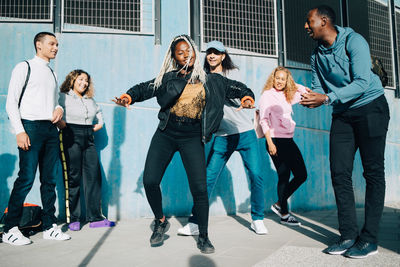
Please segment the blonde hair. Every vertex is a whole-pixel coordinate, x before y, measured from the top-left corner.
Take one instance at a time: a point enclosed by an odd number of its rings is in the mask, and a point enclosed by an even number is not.
[[[174,38],[171,42],[169,46],[168,51],[165,56],[162,66],[159,73],[154,82],[155,88],[157,88],[161,85],[164,74],[171,71],[178,70],[178,71],[183,70],[188,70],[190,60],[194,54],[196,58],[194,63],[192,72],[191,77],[188,82],[191,83],[195,83],[200,82],[204,84],[206,80],[206,74],[200,62],[200,54],[196,45],[190,37],[186,35],[179,35]],[[192,48],[190,53],[189,58],[184,66],[179,66],[176,62],[174,58],[174,52],[176,44],[181,41],[185,41]]]
[[[93,98],[94,96],[94,89],[92,80],[90,76],[87,72],[83,70],[78,69],[70,72],[66,77],[64,81],[60,87],[60,91],[64,93],[68,93],[71,90],[73,90],[74,84],[78,76],[82,74],[86,74],[88,78],[88,86],[82,96],[84,95],[88,97],[89,98]]]
[[[297,86],[293,79],[293,78],[290,71],[286,68],[281,66],[276,67],[269,76],[262,90],[262,93],[267,90],[274,88],[274,80],[275,76],[278,71],[283,71],[287,74],[287,78],[285,87],[283,90],[285,96],[288,103],[289,102],[290,103],[292,101],[297,90]]]

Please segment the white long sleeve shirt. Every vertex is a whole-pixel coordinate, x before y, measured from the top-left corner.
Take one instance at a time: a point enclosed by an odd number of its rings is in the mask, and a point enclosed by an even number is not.
[[[16,65],[12,72],[8,90],[6,105],[6,110],[12,126],[16,135],[24,131],[23,125],[21,119],[32,120],[52,120],[53,112],[58,105],[58,101],[57,82],[49,66],[49,62],[36,56],[32,59],[28,60],[31,70],[30,77],[21,102],[20,108],[18,108],[18,104],[22,89],[25,82],[28,69],[26,62],[22,62]]]

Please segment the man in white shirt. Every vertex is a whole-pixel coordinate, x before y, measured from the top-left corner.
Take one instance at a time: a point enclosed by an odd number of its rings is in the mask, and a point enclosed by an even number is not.
[[[58,104],[57,81],[55,75],[49,66],[50,60],[55,58],[58,51],[58,43],[54,33],[40,32],[35,36],[34,41],[36,56],[27,62],[20,62],[13,70],[10,81],[6,105],[6,109],[12,126],[15,132],[19,153],[19,172],[11,193],[8,205],[8,212],[5,222],[3,238],[3,242],[13,245],[24,245],[32,243],[30,239],[22,235],[18,228],[22,213],[24,201],[34,182],[37,166],[39,166],[41,187],[40,187],[43,210],[42,217],[43,239],[66,240],[70,239],[69,235],[63,233],[56,223],[55,208],[56,194],[55,190],[59,150],[58,131],[55,124],[63,118],[63,109]],[[28,76],[28,81],[23,93],[23,87]],[[28,69],[30,69],[30,74],[28,75]]]

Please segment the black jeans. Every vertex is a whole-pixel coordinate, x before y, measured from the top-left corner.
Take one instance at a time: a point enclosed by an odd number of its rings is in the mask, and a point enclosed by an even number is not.
[[[288,214],[288,205],[287,200],[299,187],[307,178],[307,172],[301,152],[292,138],[272,138],[273,141],[277,149],[277,155],[271,157],[278,174],[278,184],[277,188],[278,198],[281,208],[281,214]],[[293,173],[294,177],[289,181],[291,172]],[[266,148],[268,152],[268,144],[266,141]]]
[[[94,144],[93,127],[92,125],[84,125],[68,124],[67,126],[63,131],[63,141],[65,150],[68,174],[69,198],[69,205],[71,216],[71,222],[79,221],[81,216],[81,207],[80,196],[81,184],[82,182],[86,209],[86,220],[90,222],[103,220],[101,208],[101,184],[102,180],[100,166],[97,152]]]
[[[154,135],[147,155],[143,177],[144,186],[147,198],[156,219],[160,219],[163,217],[162,200],[160,185],[162,178],[167,167],[176,151],[179,151],[184,166],[187,174],[190,190],[193,198],[194,206],[194,213],[198,220],[199,224],[199,230],[201,234],[207,234],[209,205],[207,193],[205,155],[203,143],[201,141],[201,135],[200,131],[195,134],[187,132],[187,133],[181,131],[177,128],[171,130],[168,124],[166,131],[157,130]]]
[[[36,121],[22,120],[25,131],[29,137],[31,145],[27,151],[25,151],[19,148],[19,169],[18,176],[14,184],[10,197],[8,205],[8,213],[6,217],[4,231],[6,232],[15,226],[18,226],[22,214],[23,204],[27,195],[30,191],[34,182],[37,169],[39,165],[40,179],[40,189],[41,199],[43,207],[42,220],[44,230],[51,228],[53,223],[56,223],[55,211],[56,191],[55,191],[57,171],[57,165],[59,158],[59,145],[58,132],[56,126],[49,121]]]
[[[370,103],[359,108],[348,110],[342,113],[332,115],[332,122],[330,136],[330,163],[332,183],[335,194],[338,212],[339,231],[343,239],[355,239],[359,235],[356,218],[355,203],[352,181],[352,176],[354,157],[357,149],[359,149],[364,172],[363,175],[366,181],[365,208],[365,223],[360,235],[360,239],[368,242],[377,243],[377,236],[384,203],[385,191],[384,156],[386,137],[389,119],[390,119],[388,105],[385,96],[381,96],[374,100]]]

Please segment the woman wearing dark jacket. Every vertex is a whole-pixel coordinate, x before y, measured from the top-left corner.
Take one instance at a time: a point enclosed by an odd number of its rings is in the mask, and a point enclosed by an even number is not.
[[[213,253],[215,249],[208,238],[208,213],[209,207],[206,182],[206,169],[204,149],[204,144],[210,140],[213,134],[218,128],[223,115],[223,106],[226,98],[241,98],[242,108],[253,108],[254,102],[254,96],[251,90],[242,83],[228,79],[218,74],[206,74],[201,65],[197,48],[193,41],[187,35],[180,35],[173,39],[164,60],[163,65],[157,78],[134,86],[119,98],[113,101],[119,105],[127,107],[131,104],[155,97],[161,108],[158,115],[160,122],[151,142],[146,160],[143,178],[146,195],[155,217],[155,226],[150,241],[152,246],[162,245],[164,238],[164,233],[169,229],[169,223],[163,214],[160,184],[165,171],[175,152],[179,151],[186,171],[194,203],[194,212],[199,221],[199,230],[200,234],[197,243],[198,248],[204,253]]]

